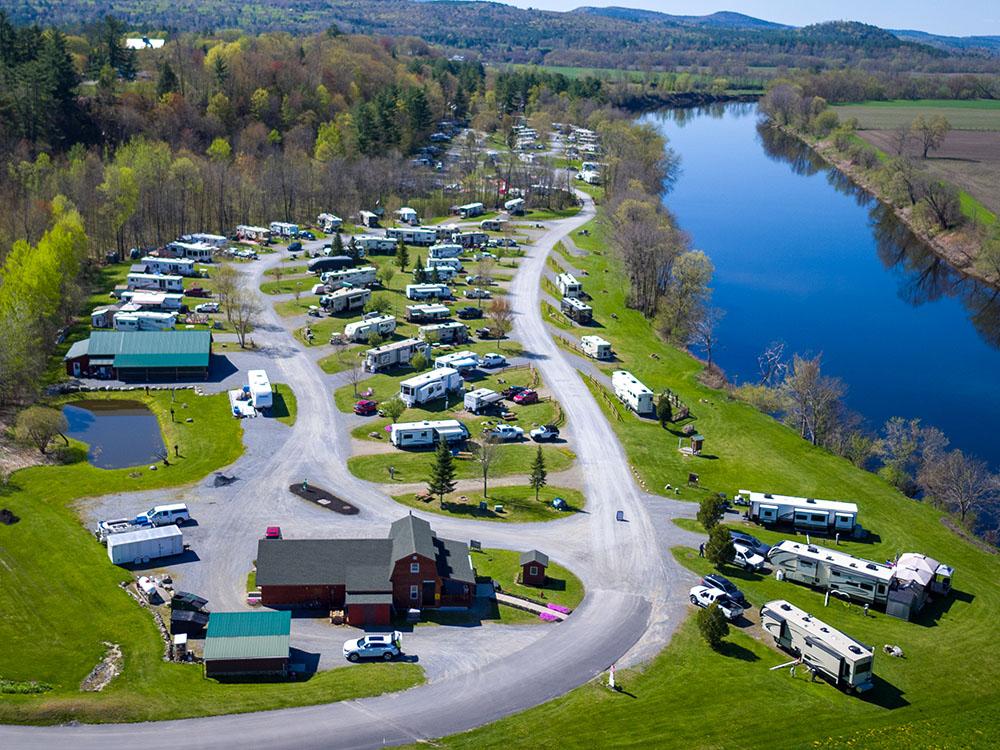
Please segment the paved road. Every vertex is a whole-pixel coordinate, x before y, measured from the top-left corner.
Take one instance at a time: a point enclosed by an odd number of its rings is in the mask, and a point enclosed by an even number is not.
[[[594,216],[590,199],[577,217],[549,223],[525,256],[509,292],[517,314],[514,332],[566,412],[571,426],[589,512],[543,524],[501,524],[425,515],[442,537],[481,539],[484,545],[520,550],[537,546],[581,576],[588,592],[582,604],[563,624],[530,628],[502,626],[463,629],[463,639],[434,634],[447,628],[419,628],[406,641],[428,672],[428,684],[397,694],[314,707],[150,724],[52,727],[0,727],[0,745],[7,750],[61,744],[75,748],[142,747],[146,750],[186,747],[371,748],[446,735],[478,726],[552,699],[586,682],[615,662],[627,665],[650,657],[663,647],[684,615],[690,575],[672,561],[668,546],[694,538],[671,523],[672,517],[692,515],[691,507],[644,494],[636,486],[621,447],[576,370],[571,356],[556,346],[541,320],[539,283],[547,254],[558,240]],[[237,483],[217,489],[207,482],[194,489],[110,497],[95,502],[94,514],[117,507],[140,508],[163,497],[183,498],[201,523],[188,533],[200,559],[177,569],[180,584],[207,594],[215,609],[241,607],[242,586],[263,523],[279,518],[287,537],[381,536],[403,510],[375,485],[353,477],[345,467],[351,448],[344,415],[337,412],[329,391],[335,379],[324,375],[271,311],[255,336],[266,358],[272,381],[288,383],[295,390],[299,412],[294,430],[257,418],[246,423],[247,454],[225,472],[241,477]],[[288,483],[303,479],[338,490],[363,510],[357,517],[343,517],[298,500],[287,492]],[[292,640],[336,652],[343,634],[317,622],[297,620]],[[278,256],[257,263],[252,272],[255,284]],[[615,522],[615,511],[623,510],[627,522]]]

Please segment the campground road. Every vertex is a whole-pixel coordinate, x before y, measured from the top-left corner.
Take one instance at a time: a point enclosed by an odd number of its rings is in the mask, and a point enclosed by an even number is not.
[[[692,512],[671,500],[652,499],[636,486],[623,450],[568,354],[556,345],[541,319],[539,286],[547,255],[558,241],[594,216],[589,198],[579,216],[551,222],[529,247],[509,291],[516,314],[514,332],[569,418],[588,511],[563,520],[534,524],[499,524],[418,513],[443,537],[480,539],[484,545],[519,550],[538,547],[581,577],[588,591],[582,604],[566,621],[522,642],[511,640],[509,651],[477,665],[451,669],[420,687],[372,698],[283,710],[152,723],[45,727],[0,726],[0,748],[17,750],[60,745],[82,750],[139,747],[149,750],[190,748],[373,748],[433,738],[471,729],[552,699],[588,681],[620,659],[632,663],[651,657],[665,645],[686,612],[686,586],[690,576],[670,558],[669,546],[692,539],[669,520]],[[233,580],[245,575],[254,554],[262,518],[280,517],[287,536],[371,536],[384,534],[389,523],[406,512],[376,485],[354,477],[346,468],[351,443],[331,397],[331,378],[322,373],[269,307],[256,339],[273,354],[271,381],[287,383],[297,395],[297,424],[269,449],[259,445],[232,467],[242,482],[218,489],[206,482],[182,495],[198,507],[201,560],[195,575],[216,607],[242,606]],[[357,516],[343,518],[297,500],[286,491],[289,483],[303,477],[342,493],[363,511]],[[251,271],[255,284],[277,259],[266,258]],[[615,522],[615,511],[623,510],[627,522]]]

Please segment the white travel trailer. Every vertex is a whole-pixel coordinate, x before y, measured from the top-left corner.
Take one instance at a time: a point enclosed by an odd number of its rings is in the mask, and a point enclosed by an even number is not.
[[[449,445],[459,444],[468,439],[469,433],[466,427],[457,420],[446,420],[428,421],[401,423],[393,424],[390,429],[390,442],[398,448],[419,447],[433,447],[438,445],[442,439]]]
[[[183,277],[176,275],[168,275],[141,273],[136,272],[128,274],[126,281],[129,290],[146,290],[176,292],[183,292]]]
[[[166,247],[167,250],[177,255],[192,261],[196,260],[202,262],[211,262],[218,246],[207,242],[195,241],[176,241],[169,243]]]
[[[367,286],[377,282],[377,268],[373,266],[363,266],[355,268],[351,268],[321,273],[320,278],[322,282],[333,290],[348,286],[352,287]]]
[[[463,323],[456,321],[426,325],[418,327],[418,337],[425,341],[444,344],[463,343],[468,340],[468,327]]]
[[[272,388],[265,370],[250,370],[247,372],[249,391],[252,405],[259,411],[271,408],[273,404],[273,395]]]
[[[452,234],[460,230],[459,225],[452,223],[447,224],[425,225],[420,227],[421,229],[434,231],[437,241],[444,242],[450,240]]]
[[[654,393],[628,371],[617,370],[612,373],[612,386],[616,396],[633,411],[641,416],[655,413]]]
[[[364,288],[344,287],[322,297],[319,304],[332,313],[352,312],[363,308],[371,298],[371,290]]]
[[[798,528],[829,533],[853,533],[858,527],[857,521],[858,507],[854,503],[788,496],[744,490],[740,490],[738,494],[749,501],[748,518],[763,525],[788,525]]]
[[[238,225],[236,228],[236,234],[239,239],[248,241],[265,242],[270,239],[271,233],[270,228],[248,225]]]
[[[405,380],[400,383],[399,398],[409,407],[417,406],[443,397],[447,394],[460,390],[464,382],[460,372],[451,368],[434,369]]]
[[[587,170],[577,173],[577,179],[594,186],[599,185],[601,181],[599,172],[592,170]]]
[[[560,309],[566,316],[578,323],[583,324],[589,323],[593,318],[593,311],[592,307],[576,297],[562,297],[560,304]]]
[[[838,592],[847,597],[864,602],[885,604],[894,576],[893,567],[850,555],[841,551],[802,542],[784,540],[769,549],[767,557],[771,567],[785,579],[805,584],[814,588]]]
[[[456,211],[462,219],[466,219],[481,215],[484,213],[485,209],[484,204],[480,202],[475,202],[458,206]]]
[[[605,360],[612,358],[612,347],[610,342],[598,336],[583,336],[581,339],[581,348],[586,355],[599,360]]]
[[[468,248],[487,245],[490,237],[485,232],[479,231],[472,231],[470,232],[460,232],[452,234],[451,238],[452,242],[460,245],[464,248]]]
[[[557,287],[560,293],[563,297],[574,298],[580,298],[582,291],[582,285],[572,274],[566,273],[560,273],[557,277]]]
[[[515,198],[506,201],[503,205],[506,211],[514,215],[519,215],[524,213],[525,209],[525,202],[523,198]]]
[[[420,304],[406,306],[406,317],[409,322],[420,323],[426,323],[446,320],[451,316],[451,311],[447,306],[439,304]]]
[[[130,312],[120,311],[113,315],[113,329],[120,331],[161,331],[174,329],[176,323],[176,314],[164,312],[140,311]]]
[[[443,269],[449,269],[457,273],[462,271],[463,267],[460,259],[456,257],[431,257],[427,259],[426,269],[432,269],[437,268],[439,271]]]
[[[501,232],[503,229],[506,222],[502,219],[496,218],[494,219],[485,219],[480,222],[480,229],[485,232],[491,231],[496,232]]]
[[[427,279],[437,279],[437,282],[446,283],[452,281],[459,272],[451,266],[425,266],[423,270]]]
[[[396,251],[397,241],[391,237],[386,236],[370,235],[364,234],[355,236],[352,238],[357,248],[367,254],[380,254],[393,253]]]
[[[452,296],[450,288],[447,284],[439,283],[437,284],[412,284],[406,285],[405,290],[406,297],[411,300],[420,300],[436,298],[443,299],[450,299]]]
[[[461,255],[464,249],[460,244],[454,243],[439,243],[431,246],[428,251],[428,259],[433,259],[456,258]]]
[[[271,222],[269,226],[270,232],[272,236],[289,237],[287,238],[297,237],[299,234],[299,226],[295,224],[284,222]]]
[[[230,241],[227,237],[223,235],[204,233],[193,233],[191,234],[183,235],[180,239],[185,242],[194,243],[200,243],[209,245],[216,249],[224,247]]]
[[[195,261],[188,258],[162,258],[151,256],[145,256],[138,263],[144,265],[147,273],[166,275],[196,276]]]
[[[439,356],[434,359],[434,368],[438,369],[450,367],[457,370],[461,373],[477,368],[480,363],[478,356],[475,352],[467,350],[454,352]]]
[[[181,554],[184,548],[182,531],[175,525],[167,525],[142,528],[108,536],[107,541],[107,549],[109,558],[113,564],[120,565],[133,563],[137,564],[154,559]]]
[[[367,341],[373,333],[377,333],[383,337],[391,335],[396,329],[396,321],[394,316],[388,315],[383,315],[345,325],[344,334],[349,340],[356,342]]]
[[[408,364],[417,353],[427,354],[429,347],[427,343],[415,338],[411,338],[368,349],[365,354],[364,369],[369,372],[375,372]]]
[[[390,228],[386,230],[386,237],[392,239],[395,243],[401,239],[405,244],[420,246],[432,246],[437,240],[436,232],[432,230],[415,227],[405,227],[403,228]]]
[[[378,214],[368,211],[363,210],[358,213],[359,220],[358,223],[362,226],[368,228],[375,228],[379,226],[379,218]]]
[[[331,213],[320,213],[317,218],[317,225],[322,232],[329,233],[337,231],[342,227],[343,222],[341,218]]]
[[[417,225],[419,222],[417,211],[411,207],[405,206],[395,210],[395,215],[400,222],[412,225]]]
[[[484,410],[502,401],[503,395],[490,389],[484,388],[480,388],[466,393],[464,397],[464,405],[465,409],[474,414],[478,414]]]
[[[760,611],[762,628],[774,638],[775,644],[791,654],[800,658],[805,666],[818,672],[839,688],[852,692],[863,692],[873,687],[872,669],[874,656],[872,647],[856,640],[816,619],[803,610],[783,600],[774,600],[763,605]]]

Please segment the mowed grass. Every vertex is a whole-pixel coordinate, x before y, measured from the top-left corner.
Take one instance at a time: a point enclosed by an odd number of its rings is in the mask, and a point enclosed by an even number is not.
[[[571,608],[576,608],[583,599],[585,592],[582,582],[570,571],[551,559],[546,572],[546,585],[542,587],[527,586],[516,582],[521,570],[519,562],[520,552],[496,549],[487,549],[480,551],[475,549],[471,553],[472,563],[478,575],[489,576],[498,582],[504,592],[544,602],[549,602]]]
[[[348,469],[358,477],[372,482],[390,482],[389,467],[394,467],[394,483],[421,483],[427,481],[434,458],[433,450],[421,451],[398,451],[354,456],[348,460]],[[491,477],[528,475],[537,450],[533,443],[505,443],[491,469]],[[548,472],[566,471],[572,464],[576,456],[569,448],[548,445],[542,448]],[[462,452],[455,459],[456,479],[481,479],[481,467],[470,452]]]
[[[918,115],[929,117],[940,115],[946,117],[955,130],[1000,130],[1000,100],[893,100],[889,101],[874,101],[857,104],[837,105],[833,107],[841,121],[857,117],[860,129],[892,129],[902,126],[909,126]]]
[[[333,670],[297,684],[223,684],[204,679],[199,666],[164,663],[163,644],[152,617],[117,586],[133,575],[109,562],[106,551],[82,525],[73,507],[74,500],[116,492],[136,492],[191,483],[233,462],[241,453],[241,423],[230,416],[226,394],[200,397],[188,391],[178,393],[175,402],[167,392],[148,395],[136,392],[86,394],[86,398],[143,400],[158,416],[166,445],[179,444],[181,456],[152,472],[145,469],[101,470],[88,465],[78,450],[76,463],[19,470],[0,491],[0,506],[9,508],[22,520],[3,529],[0,545],[0,643],[0,675],[9,680],[40,680],[54,686],[52,691],[38,695],[0,695],[0,723],[34,723],[138,721],[265,709],[350,698],[409,687],[423,679],[417,665],[393,665],[391,670]],[[125,669],[102,693],[80,693],[78,684],[105,655],[104,640],[121,645]],[[178,421],[170,422],[169,408],[174,407]]]
[[[394,495],[393,499],[406,506],[444,515],[461,516],[475,519],[502,522],[535,522],[556,520],[584,510],[585,501],[582,493],[574,489],[555,487],[546,487],[541,490],[537,502],[534,490],[528,485],[490,487],[486,499],[480,491],[456,492],[446,496],[443,507],[436,499],[428,500],[420,499],[414,494]],[[555,497],[562,497],[569,506],[567,510],[557,510],[551,506]],[[487,506],[486,511],[480,510],[479,503],[485,499]],[[503,512],[494,512],[494,505],[503,505]]]
[[[291,387],[286,384],[274,383],[272,386],[272,399],[273,403],[269,416],[291,426],[294,424],[297,413],[297,402],[294,392]]]

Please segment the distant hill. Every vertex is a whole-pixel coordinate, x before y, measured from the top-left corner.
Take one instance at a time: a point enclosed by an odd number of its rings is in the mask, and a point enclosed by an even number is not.
[[[723,11],[701,16],[667,14],[656,11],[611,6],[609,7],[581,7],[569,12],[577,14],[586,14],[639,22],[656,22],[686,26],[700,26],[714,28],[745,29],[787,29],[791,26],[760,19],[736,12]]]
[[[893,34],[901,40],[920,43],[935,47],[946,51],[963,53],[973,51],[980,51],[993,55],[1000,55],[1000,36],[976,36],[958,37],[938,35],[916,30],[892,30]]]

